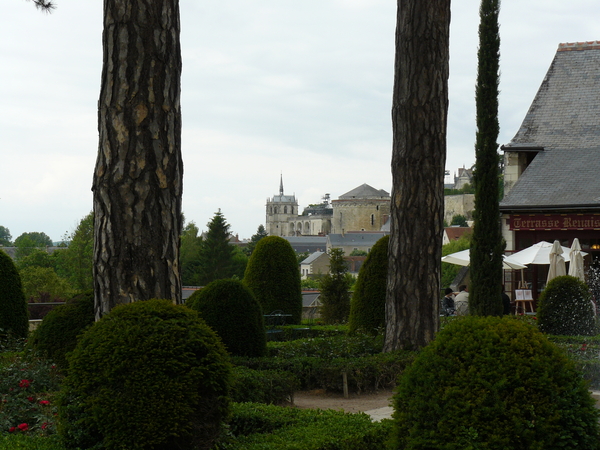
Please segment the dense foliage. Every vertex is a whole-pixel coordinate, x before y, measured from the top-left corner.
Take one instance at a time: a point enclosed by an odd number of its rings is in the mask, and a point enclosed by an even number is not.
[[[198,285],[203,286],[211,282],[219,279],[230,278],[234,275],[241,278],[245,270],[246,258],[240,250],[230,244],[229,240],[231,236],[229,231],[230,227],[220,210],[219,210],[207,225],[208,229],[204,237],[200,243],[198,266],[199,276],[198,281]]]
[[[110,313],[87,330],[79,339],[76,348],[68,357],[69,370],[61,391],[59,432],[69,447],[116,449],[142,449],[209,448],[221,431],[221,426],[227,416],[229,407],[230,366],[226,352],[216,334],[199,318],[197,313],[183,306],[177,306],[166,300],[148,300],[117,306]]]
[[[331,248],[329,255],[329,272],[320,278],[320,303],[321,301],[320,313],[322,320],[327,324],[346,323],[350,312],[350,300],[351,296],[350,289],[351,282],[349,278],[353,278],[348,272],[347,264],[344,258],[344,250],[337,248]]]
[[[200,286],[200,279],[199,264],[202,238],[199,233],[199,229],[193,221],[185,225],[181,234],[180,241],[180,261],[182,285],[187,286]]]
[[[550,280],[538,299],[537,317],[540,330],[546,333],[557,335],[569,335],[573,336],[582,335],[595,335],[597,331],[593,305],[591,301],[591,296],[587,285],[575,277],[565,275]]]
[[[291,372],[300,381],[302,389],[322,389],[334,392],[343,392],[343,372],[346,376],[348,389],[353,392],[360,392],[394,388],[397,376],[413,359],[415,353],[407,351],[399,351],[387,353],[381,353],[383,345],[383,335],[375,336],[357,333],[347,336],[342,334],[296,340],[287,342],[272,342],[268,344],[268,358],[232,358],[235,364],[258,370],[269,370]]]
[[[341,411],[327,410],[304,410],[252,403],[234,404],[233,416],[230,426],[231,435],[229,440],[220,443],[215,449],[222,450],[339,450],[380,450],[385,447],[385,443],[390,430],[390,420],[379,423],[373,423],[367,414],[348,414]]]
[[[500,43],[498,16],[500,11],[500,0],[481,0],[480,13],[478,63],[476,90],[476,140],[475,147],[476,161],[473,176],[475,191],[475,205],[473,215],[474,223],[470,254],[470,268],[469,313],[477,315],[494,315],[499,316],[503,314],[503,306],[501,294],[502,259],[505,243],[501,234],[498,185],[499,171],[499,162],[497,138],[499,133],[498,110]]]
[[[252,402],[270,404],[285,404],[289,405],[293,399],[294,393],[299,387],[300,383],[296,376],[292,373],[280,370],[255,370],[242,366],[235,366],[233,372],[233,380],[231,396],[232,401],[237,402]]]
[[[444,256],[470,248],[471,233],[467,234],[464,234],[457,240],[452,241],[442,246],[442,256]],[[462,266],[448,263],[442,263],[441,283],[441,287],[445,288],[450,286],[462,268]],[[443,293],[439,294],[443,296]]]
[[[479,448],[504,450],[517,448],[540,449],[578,448],[597,449],[599,444],[598,413],[585,383],[566,355],[535,328],[512,317],[480,317],[470,316],[449,322],[432,343],[421,351],[414,362],[402,375],[394,398],[395,444],[393,448],[404,449],[442,448],[450,450],[474,449]]]
[[[228,351],[233,355],[246,356],[263,356],[266,351],[266,336],[262,310],[251,291],[239,281],[230,279],[212,281],[205,287],[197,291],[187,300],[186,305],[197,311],[210,327],[218,334]]]
[[[247,246],[243,250],[246,255],[250,256],[254,250],[258,242],[263,238],[269,236],[262,224],[258,226],[257,231],[253,236],[252,234],[250,241]]]
[[[76,296],[63,305],[57,306],[46,315],[41,323],[33,333],[28,343],[29,346],[54,362],[62,369],[67,369],[66,354],[75,349],[78,335],[88,327],[94,323],[94,296],[92,290]]]
[[[56,407],[53,394],[59,389],[60,378],[59,371],[47,359],[37,356],[30,352],[21,352],[3,353],[0,358],[0,436],[15,435],[40,435],[47,436],[56,432]],[[24,448],[16,445],[10,449]]]
[[[28,315],[26,300],[24,295],[20,276],[12,260],[4,251],[0,250],[0,334],[11,333],[16,337],[27,337],[29,328]]]
[[[261,305],[264,312],[268,314],[276,310],[280,310],[287,314],[291,314],[290,323],[300,324],[302,309],[302,296],[300,284],[300,274],[295,252],[288,241],[278,236],[269,236],[261,239],[257,244],[248,262],[243,282],[253,293]]]
[[[387,277],[389,236],[384,236],[376,242],[360,269],[351,301],[349,321],[349,328],[351,332],[359,331],[376,334],[385,327],[385,306]]]

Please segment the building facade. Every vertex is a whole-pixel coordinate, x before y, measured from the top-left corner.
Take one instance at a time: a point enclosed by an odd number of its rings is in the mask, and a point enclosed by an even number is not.
[[[380,231],[382,227],[389,219],[390,203],[390,196],[385,190],[377,190],[366,184],[360,186],[339,197],[339,199],[331,201],[329,194],[325,194],[320,204],[308,205],[300,215],[297,199],[292,195],[284,195],[283,183],[281,179],[279,194],[267,199],[266,208],[266,230],[269,235],[285,236],[324,236],[334,233],[344,233],[350,231]]]
[[[586,266],[600,254],[600,41],[560,44],[550,67],[519,130],[509,144],[504,145],[504,197],[500,204],[503,234],[507,244],[507,253],[521,250],[541,241],[552,242],[557,239],[564,247],[570,247],[574,238],[578,238],[583,250],[590,254],[585,260]],[[536,298],[544,287],[548,265],[531,265],[524,273],[525,282]]]

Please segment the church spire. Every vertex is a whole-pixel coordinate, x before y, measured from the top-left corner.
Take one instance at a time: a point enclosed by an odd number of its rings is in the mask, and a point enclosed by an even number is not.
[[[280,180],[280,196],[283,196],[284,195],[283,180],[282,175],[281,173]]]

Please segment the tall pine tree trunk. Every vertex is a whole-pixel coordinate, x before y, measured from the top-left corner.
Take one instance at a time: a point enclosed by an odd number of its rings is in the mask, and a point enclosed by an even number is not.
[[[439,326],[439,302],[444,199],[443,192],[446,152],[446,129],[448,98],[450,0],[398,0],[395,72],[392,111],[393,132],[391,226],[386,304],[386,330],[384,351],[392,351],[399,348],[420,348],[432,340]]]
[[[99,106],[99,148],[93,183],[95,230],[94,257],[94,287],[97,320],[118,304],[153,298],[166,298],[181,303],[181,287],[179,269],[179,237],[181,229],[181,207],[183,164],[181,154],[180,78],[181,74],[180,25],[178,0],[104,0],[103,65]]]
[[[478,55],[478,72],[476,90],[476,117],[477,125],[475,149],[476,153],[476,162],[474,174],[475,197],[474,228],[470,253],[470,274],[471,282],[469,298],[469,310],[471,314],[482,315],[501,315],[503,311],[501,295],[502,285],[502,256],[504,248],[504,242],[501,235],[499,203],[499,162],[497,138],[499,133],[498,112],[499,77],[499,61],[500,43],[498,19],[500,4],[500,0],[482,0],[480,7],[479,46]]]

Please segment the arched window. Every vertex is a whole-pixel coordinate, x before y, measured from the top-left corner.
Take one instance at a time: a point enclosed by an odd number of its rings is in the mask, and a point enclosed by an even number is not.
[[[374,214],[371,214],[371,224],[373,227],[374,223]]]

